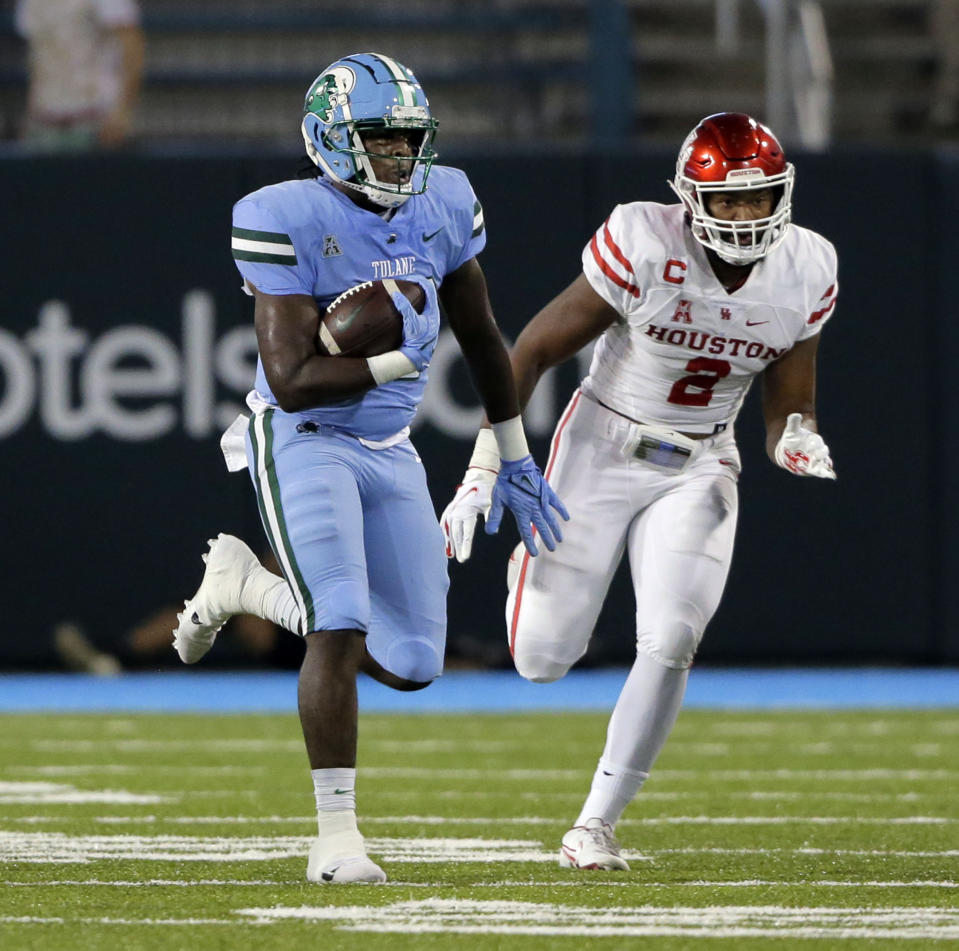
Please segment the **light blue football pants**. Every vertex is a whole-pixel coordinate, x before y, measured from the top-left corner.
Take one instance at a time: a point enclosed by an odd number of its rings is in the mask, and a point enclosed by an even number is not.
[[[424,467],[409,439],[386,449],[369,449],[353,437],[276,409],[252,416],[246,438],[248,461],[263,524],[272,547],[301,609],[301,636],[315,631],[349,629],[367,632],[367,650],[382,667],[399,677],[420,683],[432,680],[442,672],[446,632],[446,598],[449,585],[444,541],[427,488]]]

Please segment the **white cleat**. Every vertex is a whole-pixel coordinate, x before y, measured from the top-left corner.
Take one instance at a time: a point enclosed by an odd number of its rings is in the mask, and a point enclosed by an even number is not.
[[[619,845],[614,837],[612,828],[600,818],[589,818],[584,825],[572,827],[563,837],[560,852],[559,863],[561,867],[591,870],[629,870],[629,865],[619,854]]]
[[[307,873],[307,878],[310,882],[339,884],[360,883],[372,884],[383,883],[387,881],[386,873],[366,855],[362,836],[357,833],[343,833],[332,837],[314,840],[310,850]]]
[[[240,595],[244,582],[251,573],[261,567],[259,560],[245,543],[233,536],[221,533],[214,539],[209,540],[209,552],[202,556],[206,567],[200,587],[191,599],[184,603],[184,611],[178,615],[178,625],[174,632],[173,645],[182,661],[187,664],[197,663],[211,648],[218,632],[230,617],[241,612]]]

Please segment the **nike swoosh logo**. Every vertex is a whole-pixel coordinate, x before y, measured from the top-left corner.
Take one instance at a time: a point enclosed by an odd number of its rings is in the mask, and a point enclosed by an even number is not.
[[[431,240],[435,237],[443,230],[445,226],[441,226],[440,228],[435,231],[431,233],[423,233],[422,238],[423,242],[427,242]]]
[[[335,795],[344,794],[348,793],[350,791],[347,789],[343,789],[337,788],[333,791]]]
[[[769,323],[769,320],[759,321],[752,321],[746,320],[746,326],[755,326]]]
[[[333,322],[336,329],[340,331],[347,329],[352,323],[362,308],[362,305],[357,306],[347,314],[342,314],[335,317]]]

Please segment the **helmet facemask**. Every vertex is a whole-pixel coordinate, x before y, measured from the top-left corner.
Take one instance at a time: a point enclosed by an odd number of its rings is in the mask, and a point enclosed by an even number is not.
[[[412,196],[425,191],[428,174],[436,155],[433,144],[438,122],[431,116],[426,98],[411,71],[381,54],[357,54],[332,65],[314,83],[307,96],[301,130],[309,157],[324,173],[344,186],[360,192],[371,202],[384,208],[397,208]],[[362,138],[379,130],[411,132],[410,155],[372,152]],[[395,161],[393,181],[376,176],[373,162],[383,168],[383,161]]]
[[[747,170],[753,174],[734,177],[732,172],[723,183],[698,183],[678,174],[676,182],[670,183],[686,207],[693,236],[725,262],[740,266],[752,263],[764,257],[784,240],[791,217],[791,199],[794,177],[793,165],[789,164],[785,172],[772,176],[766,176],[759,170]],[[758,191],[771,188],[774,192],[774,207],[771,216],[750,220],[727,220],[711,216],[706,205],[708,196],[715,193],[738,194]]]

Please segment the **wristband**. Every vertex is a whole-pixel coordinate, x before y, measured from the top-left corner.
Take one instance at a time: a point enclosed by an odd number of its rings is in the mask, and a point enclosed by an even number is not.
[[[521,415],[505,421],[492,424],[492,429],[498,446],[501,459],[505,461],[516,461],[530,455],[524,430]]]
[[[376,384],[380,385],[394,381],[409,374],[417,372],[414,364],[405,354],[398,350],[393,350],[383,354],[367,358],[367,363],[371,374]]]
[[[477,435],[472,455],[469,461],[468,468],[484,469],[495,473],[499,471],[500,465],[500,456],[494,432],[489,428],[482,428]]]

